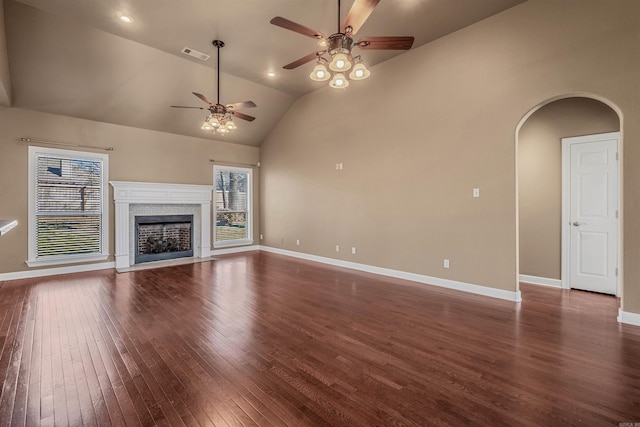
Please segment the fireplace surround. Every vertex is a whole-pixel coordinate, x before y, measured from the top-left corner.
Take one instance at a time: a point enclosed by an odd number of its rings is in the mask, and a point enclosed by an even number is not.
[[[192,236],[192,258],[207,258],[211,256],[211,205],[213,186],[154,183],[111,181],[110,183],[114,189],[115,213],[115,259],[116,269],[122,271],[142,261],[136,261],[136,228],[135,224],[136,216],[161,215],[193,215]]]

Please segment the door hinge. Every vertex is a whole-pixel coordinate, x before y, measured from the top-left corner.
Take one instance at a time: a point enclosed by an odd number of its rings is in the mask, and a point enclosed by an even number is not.
[[[618,267],[617,269],[616,267],[615,272],[616,278],[618,275]]]
[[[619,212],[617,209],[615,212],[615,218],[618,219],[619,217]]]
[[[619,152],[616,152],[616,160],[619,160]]]

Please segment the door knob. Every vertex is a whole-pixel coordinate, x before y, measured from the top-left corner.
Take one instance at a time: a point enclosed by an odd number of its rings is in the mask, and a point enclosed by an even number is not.
[[[577,221],[574,221],[572,224],[572,225],[577,227],[578,226],[582,225],[586,225],[586,223],[582,223]]]

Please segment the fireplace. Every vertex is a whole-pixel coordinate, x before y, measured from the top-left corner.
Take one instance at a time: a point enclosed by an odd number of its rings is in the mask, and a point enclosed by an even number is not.
[[[208,258],[211,254],[211,201],[213,186],[184,184],[154,183],[111,181],[114,191],[116,236],[115,261],[117,272],[127,271],[134,265],[140,262],[136,257],[138,249],[136,217],[188,215],[192,217],[191,232],[191,255],[180,254],[181,257],[200,258]],[[163,246],[158,241],[156,246]]]
[[[155,216],[135,216],[135,264],[147,262],[187,257],[193,257],[193,215],[159,215]]]

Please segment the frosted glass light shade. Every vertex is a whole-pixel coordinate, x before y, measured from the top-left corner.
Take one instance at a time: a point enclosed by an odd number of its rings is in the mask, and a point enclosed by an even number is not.
[[[318,63],[317,63],[312,72],[310,75],[310,78],[315,81],[324,81],[328,80],[331,76],[324,63],[320,62]]]
[[[343,73],[336,73],[333,78],[329,84],[332,88],[345,88],[349,86],[349,81],[348,81]]]
[[[349,73],[349,78],[353,80],[361,80],[365,79],[370,76],[370,72],[362,62],[358,62],[353,68],[350,74]]]
[[[352,66],[351,62],[347,56],[343,53],[338,53],[334,55],[329,67],[332,70],[340,72],[349,70]]]
[[[214,118],[215,117],[211,114],[209,114],[205,119],[202,124],[201,127],[202,130],[213,130],[214,128],[213,124],[212,126],[212,121]]]

